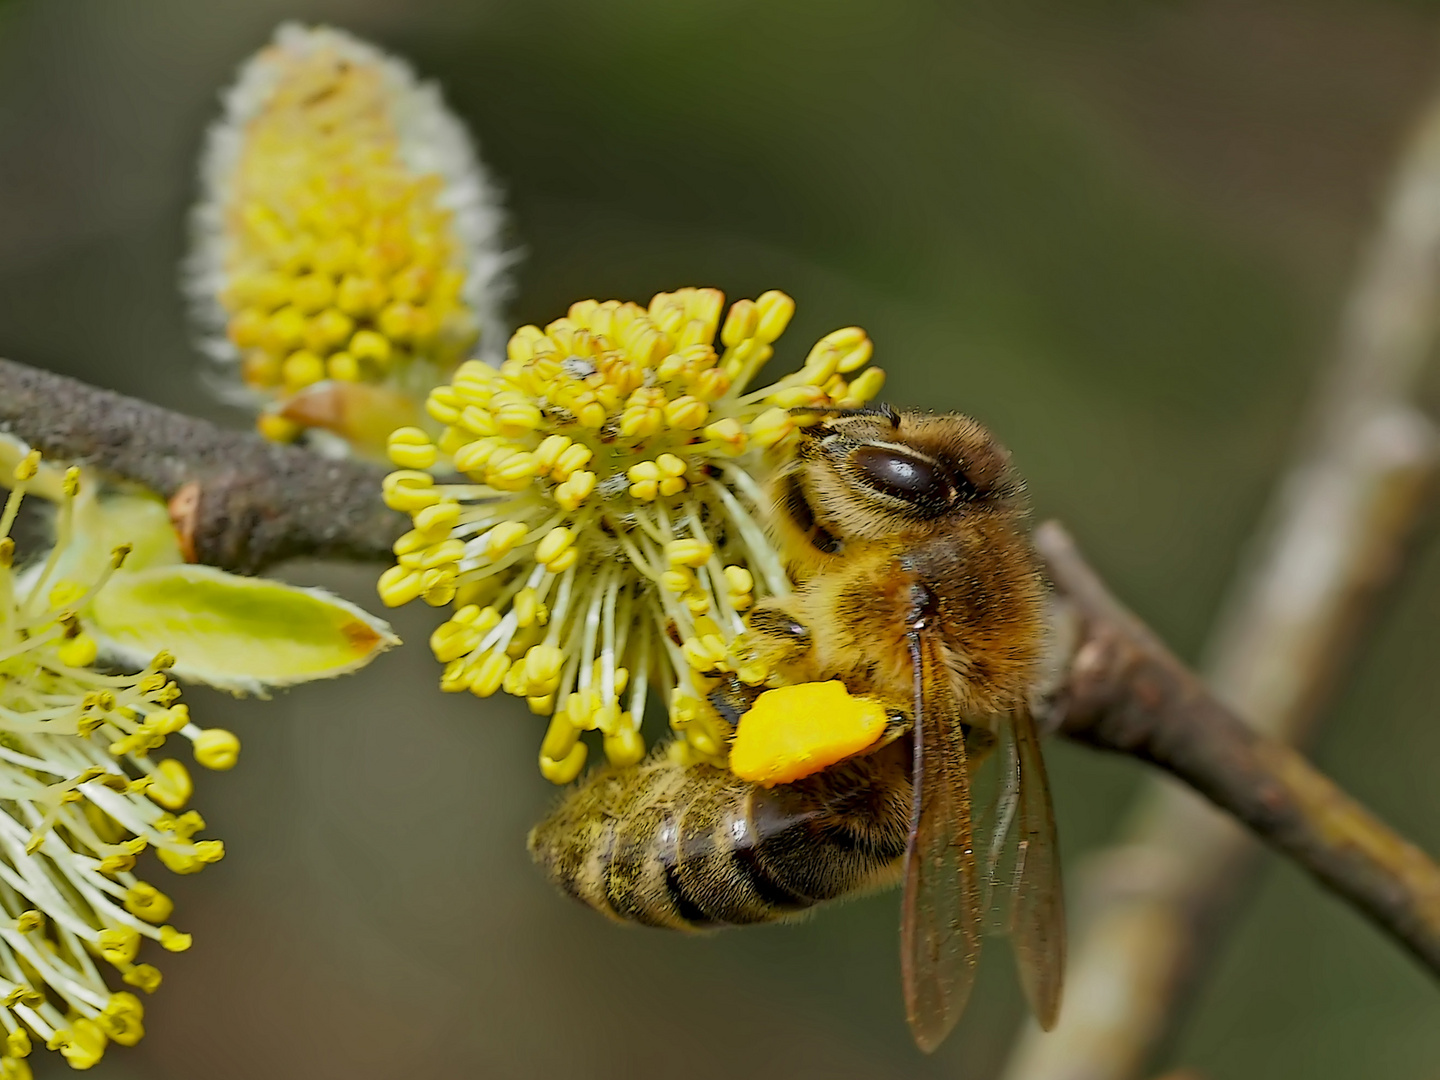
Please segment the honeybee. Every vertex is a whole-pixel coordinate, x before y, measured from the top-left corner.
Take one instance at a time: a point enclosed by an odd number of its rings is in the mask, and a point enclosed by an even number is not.
[[[799,781],[767,788],[706,766],[685,768],[659,755],[633,769],[596,771],[530,834],[530,851],[555,885],[614,919],[693,930],[784,919],[823,901],[903,882],[901,958],[907,1017],[919,1047],[933,1051],[955,1025],[972,988],[982,932],[991,927],[1010,934],[1027,1000],[1043,1027],[1054,1025],[1063,980],[1065,929],[1053,814],[1035,726],[1027,707],[1045,639],[1045,588],[1025,532],[1023,489],[1004,450],[981,425],[963,416],[900,412],[883,407],[827,416],[809,428],[770,482],[771,528],[797,589],[761,603],[747,619],[746,647],[790,683],[838,679],[853,693],[881,699],[892,719],[877,748]],[[719,711],[738,718],[754,693],[732,679],[711,697]],[[988,798],[978,798],[974,777],[981,761],[997,765]]]

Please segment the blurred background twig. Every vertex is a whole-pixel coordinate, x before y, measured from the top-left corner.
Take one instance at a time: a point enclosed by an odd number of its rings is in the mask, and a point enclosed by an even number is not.
[[[1411,401],[1434,342],[1440,303],[1440,104],[1431,104],[1398,168],[1343,316],[1335,361],[1319,393],[1296,460],[1284,477],[1214,630],[1205,673],[1213,690],[1262,734],[1290,741],[1303,739],[1344,669],[1379,594],[1402,567],[1402,548],[1423,505],[1436,460],[1436,430]],[[1005,1075],[1012,1080],[1128,1080],[1141,1074],[1182,1017],[1187,992],[1203,974],[1235,903],[1255,873],[1258,851],[1241,829],[1181,788],[1157,780],[1148,785],[1114,849],[1091,856],[1088,883],[1073,907],[1085,921],[1073,942],[1067,1005],[1053,1034],[1030,1033],[1021,1041]]]
[[[1056,731],[1093,747],[1129,755],[1158,766],[1196,790],[1356,907],[1440,979],[1440,866],[1344,793],[1287,744],[1255,730],[1218,700],[1144,625],[1114,599],[1060,525],[1049,521],[1036,532],[1036,543],[1065,611],[1080,624],[1062,681],[1050,697],[1050,721]]]

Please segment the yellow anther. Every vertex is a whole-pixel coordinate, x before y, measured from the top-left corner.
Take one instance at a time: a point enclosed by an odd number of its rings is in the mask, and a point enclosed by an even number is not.
[[[437,449],[431,441],[429,435],[421,429],[413,427],[402,427],[392,432],[387,441],[387,451],[391,461],[402,468],[419,470],[433,467],[437,459]]]
[[[62,493],[69,497],[73,497],[79,493],[81,476],[79,468],[73,465],[65,470],[62,482]]]
[[[22,933],[30,933],[42,929],[45,924],[44,914],[37,910],[31,909],[23,912],[16,918],[15,927]]]
[[[517,626],[522,628],[534,625],[544,626],[548,621],[549,615],[548,609],[540,599],[535,589],[526,587],[518,592],[512,602],[512,609],[515,613]]]
[[[13,477],[16,482],[25,482],[34,478],[38,472],[42,456],[38,450],[30,450],[13,469]]]
[[[69,1027],[54,1030],[46,1041],[47,1048],[59,1051],[73,1070],[88,1070],[101,1060],[108,1040],[104,1032],[98,1024],[86,1018],[75,1018]]]
[[[153,886],[144,882],[138,882],[124,894],[123,904],[126,910],[131,914],[153,924],[164,922],[173,911],[173,901]]]
[[[305,315],[292,305],[282,308],[270,317],[261,333],[262,342],[267,350],[279,354],[287,353],[297,348],[303,340],[306,323]]]
[[[532,686],[547,687],[553,689],[563,666],[565,655],[561,649],[554,645],[534,645],[526,654],[524,664],[527,679]]]
[[[636,764],[644,758],[645,748],[643,739],[639,733],[629,722],[629,714],[622,714],[620,722],[613,733],[605,736],[603,744],[608,762],[617,767],[624,767]]]
[[[575,539],[574,530],[563,526],[551,529],[537,546],[535,552],[535,561],[553,570],[552,564],[566,551],[571,549]]]
[[[587,402],[579,403],[575,411],[577,420],[582,426],[592,429],[598,429],[603,426],[607,418],[605,406],[597,400],[592,400]]]
[[[809,386],[823,388],[836,375],[840,354],[833,349],[826,349],[813,352],[807,361],[802,374],[804,383]]]
[[[683,476],[687,469],[687,463],[675,454],[663,453],[656,460],[656,464],[662,479],[666,477],[675,478]]]
[[[141,935],[131,927],[119,926],[101,930],[98,936],[97,945],[103,957],[110,962],[117,965],[132,962],[138,953],[141,942]]]
[[[727,647],[723,638],[716,633],[702,636],[693,636],[686,639],[682,645],[681,650],[686,660],[695,670],[703,673],[713,671],[722,666],[727,654]]]
[[[731,565],[724,568],[723,573],[728,589],[733,593],[741,594],[753,592],[754,582],[753,574],[746,567],[738,565]]]
[[[433,654],[437,661],[447,664],[472,652],[484,633],[453,619],[439,625],[430,637],[429,642]]]
[[[500,453],[493,454],[486,466],[485,480],[487,484],[500,490],[517,491],[527,486],[536,474],[537,466],[534,455],[527,451],[518,451],[507,454],[502,458]]]
[[[167,735],[179,733],[191,722],[188,705],[182,704],[176,704],[165,709],[158,710],[150,714],[147,720],[147,725],[160,734]]]
[[[187,804],[193,792],[193,783],[186,767],[179,760],[167,758],[157,762],[152,777],[152,783],[146,793],[152,800],[168,810],[180,810]]]
[[[564,482],[555,488],[553,495],[557,505],[568,511],[574,511],[592,494],[598,484],[598,478],[594,472],[582,470],[573,474]]]
[[[195,843],[190,851],[177,851],[172,848],[156,848],[156,855],[167,868],[177,874],[198,874],[207,864],[217,863],[225,857],[225,844],[218,840],[202,840]]]
[[[313,384],[324,379],[326,372],[324,360],[313,352],[302,349],[289,354],[281,365],[281,375],[286,386],[292,390],[297,390]]]
[[[120,569],[133,551],[133,545],[129,543],[126,543],[115,546],[111,551],[110,564],[112,569]]]
[[[221,771],[233,768],[237,762],[240,750],[240,741],[231,731],[219,728],[212,728],[201,731],[194,739],[193,750],[196,761],[204,767],[212,770]]]
[[[49,592],[48,599],[51,610],[62,610],[73,606],[87,591],[86,586],[76,581],[69,579],[63,579],[55,584]]]
[[[658,482],[662,475],[658,464],[654,461],[645,460],[638,463],[627,469],[626,476],[634,485],[646,482]]]
[[[771,343],[778,339],[787,327],[795,311],[795,302],[786,294],[777,290],[771,290],[764,293],[755,301],[759,314],[758,322],[753,336],[762,342]]]
[[[859,327],[853,327],[845,331],[836,332],[845,336],[833,345],[839,354],[838,369],[840,373],[845,374],[855,371],[867,364],[873,355],[874,344]]]
[[[529,531],[527,526],[518,521],[507,521],[497,524],[483,536],[483,550],[490,559],[499,559],[509,552],[527,536]]]
[[[579,740],[580,730],[570,720],[567,712],[561,711],[553,716],[542,741],[540,752],[542,758],[548,758],[554,761],[561,761],[571,752]]]
[[[454,464],[459,471],[475,476],[483,476],[486,467],[492,456],[505,445],[500,436],[490,435],[466,443],[458,448],[453,455]]]
[[[29,985],[22,985],[16,987],[7,993],[0,1002],[5,1008],[12,1008],[16,1005],[24,1005],[31,1008],[35,1008],[45,1003],[46,997]]]
[[[714,554],[714,547],[710,543],[692,538],[684,538],[671,541],[665,545],[664,550],[667,561],[671,566],[701,567],[705,565]]]
[[[126,854],[110,854],[100,860],[98,867],[100,873],[110,875],[131,871],[136,863],[135,856]],[[145,778],[148,788],[150,782],[149,777]]]
[[[564,435],[552,434],[544,438],[534,452],[537,465],[537,474],[542,475],[548,475],[561,456],[572,444],[572,440]]]
[[[761,413],[750,425],[749,430],[750,436],[758,446],[768,449],[782,441],[795,431],[795,424],[789,413],[784,408],[772,408]]]
[[[558,482],[563,482],[576,472],[586,467],[593,458],[593,452],[589,446],[578,443],[570,446],[560,453],[551,470],[551,477]]]
[[[421,598],[428,606],[439,607],[448,604],[455,598],[457,591],[457,568],[452,562],[425,570],[421,574]]]
[[[69,667],[78,668],[87,667],[94,663],[98,655],[98,645],[94,638],[83,632],[63,642],[57,649],[57,654],[61,662]]]
[[[354,332],[354,323],[352,319],[337,309],[329,308],[308,320],[304,337],[304,343],[306,347],[318,353],[330,353],[349,339]]]
[[[534,430],[540,426],[542,418],[539,408],[532,402],[511,394],[498,394],[492,404],[492,414],[501,434],[513,437],[521,435]]]
[[[526,696],[532,692],[527,679],[523,663],[513,663],[506,673],[500,688],[512,696]],[[507,649],[507,655],[511,654],[511,650]]]
[[[427,396],[425,407],[427,413],[440,424],[453,425],[457,423],[464,406],[453,387],[449,385],[442,385],[431,390]]]
[[[621,711],[618,705],[612,702],[607,702],[595,710],[592,717],[593,728],[598,730],[607,735],[612,734],[617,730],[621,717]]]
[[[140,964],[133,967],[122,975],[122,980],[129,985],[135,986],[147,993],[153,993],[162,983],[162,973],[152,965],[146,964]]]
[[[377,587],[378,596],[387,607],[397,607],[418,598],[423,591],[422,576],[420,571],[401,566],[394,566],[381,573]]]
[[[413,520],[416,530],[429,535],[445,536],[458,524],[461,511],[460,503],[447,499],[424,508],[414,515]]]
[[[478,697],[487,697],[493,695],[500,687],[512,663],[510,658],[505,653],[492,651],[485,655],[480,662],[470,683],[470,691]]]
[[[725,346],[732,347],[755,335],[759,321],[759,310],[755,302],[750,300],[739,300],[731,307],[721,331],[721,340]]]
[[[119,992],[112,995],[106,1006],[95,1020],[112,1040],[121,1045],[133,1046],[144,1036],[143,1017],[143,1007],[138,998],[127,992]]]
[[[416,568],[426,570],[444,567],[457,562],[465,555],[465,543],[457,538],[447,538],[437,543],[433,543],[423,549]]]
[[[289,443],[297,440],[303,431],[301,426],[274,413],[267,413],[259,414],[256,420],[256,428],[263,437],[270,441],[278,443]]]
[[[387,475],[382,482],[382,497],[387,506],[400,511],[412,513],[440,501],[442,497],[441,493],[435,490],[433,477],[427,473],[413,470],[400,470]]]
[[[739,455],[745,451],[748,441],[748,437],[739,419],[728,417],[705,426],[704,434],[729,455]]]
[[[540,771],[545,778],[556,785],[568,784],[576,778],[583,768],[588,754],[588,748],[584,742],[577,742],[561,760],[553,759],[541,754],[539,760]]]
[[[883,387],[885,379],[885,373],[881,368],[870,367],[849,383],[848,399],[858,405],[862,405],[874,399]]]
[[[298,310],[307,315],[321,311],[329,305],[334,297],[335,287],[328,275],[313,273],[299,277],[291,286],[291,301]]]
[[[389,340],[382,335],[372,330],[360,330],[353,335],[348,346],[348,352],[361,361],[370,361],[381,367],[387,365],[392,358],[393,348]]]
[[[644,440],[653,436],[660,431],[665,419],[665,413],[660,409],[647,406],[627,406],[621,414],[620,423],[620,433],[623,438]]]
[[[807,385],[798,385],[776,391],[769,398],[771,403],[783,409],[818,406],[824,404],[825,394],[819,387]]]
[[[6,1054],[14,1058],[26,1058],[32,1051],[32,1044],[28,1034],[23,1027],[18,1027],[7,1034],[5,1041]]]
[[[188,950],[194,942],[191,934],[178,932],[173,926],[166,925],[160,927],[159,940],[162,947],[171,952],[183,952]]]
[[[702,592],[697,591],[687,594],[682,598],[688,609],[694,615],[705,615],[710,611],[712,604],[709,596]]]
[[[468,689],[474,671],[466,658],[457,658],[446,662],[439,684],[441,691],[447,693],[457,693]],[[432,636],[432,649],[434,640]]]
[[[687,482],[683,477],[675,476],[667,476],[660,481],[657,487],[658,495],[667,497],[678,494],[687,487]]]
[[[689,395],[685,395],[676,399],[665,406],[664,413],[667,424],[673,428],[683,430],[694,430],[704,425],[709,413],[709,406],[703,401]]]
[[[696,580],[691,570],[683,568],[667,570],[661,574],[661,585],[668,591],[680,594],[687,592],[696,585]]]

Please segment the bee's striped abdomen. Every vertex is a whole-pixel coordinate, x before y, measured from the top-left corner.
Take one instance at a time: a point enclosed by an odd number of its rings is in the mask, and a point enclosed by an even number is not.
[[[614,919],[687,930],[779,920],[819,903],[884,883],[904,853],[911,798],[902,745],[897,746],[795,784],[766,789],[709,767],[684,768],[660,757],[629,770],[601,771],[588,779],[530,834],[530,851],[553,882],[571,895]]]

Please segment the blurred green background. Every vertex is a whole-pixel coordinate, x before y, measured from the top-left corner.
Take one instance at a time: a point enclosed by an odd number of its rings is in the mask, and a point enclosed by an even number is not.
[[[1287,452],[1395,149],[1440,73],[1440,14],[1418,2],[1062,0],[957,4],[926,0],[479,0],[12,1],[0,7],[0,354],[238,425],[201,387],[175,280],[200,135],[234,69],[285,17],[330,21],[373,39],[441,81],[507,193],[521,263],[512,322],[548,321],[581,296],[636,298],[684,284],[718,285],[736,297],[784,287],[801,305],[776,364],[796,363],[820,332],[858,322],[874,336],[893,402],[975,413],[1011,444],[1042,515],[1063,517],[1125,598],[1187,656],[1196,654],[1242,543]],[[165,880],[196,948],[163,960],[165,987],[147,1003],[148,1038],[133,1051],[114,1047],[94,1075],[112,1080],[281,1077],[992,1077],[1022,1014],[1002,948],[991,949],[976,998],[954,1037],[928,1060],[910,1045],[899,996],[894,895],[847,904],[804,924],[695,939],[614,927],[547,890],[526,860],[523,834],[556,795],[534,769],[540,722],[505,702],[441,696],[425,642],[433,613],[405,609],[394,620],[410,644],[357,677],[257,703],[192,692],[195,713],[243,736],[242,768],[203,778],[197,802],[229,856],[200,876]],[[1414,965],[1348,910],[1274,859],[1168,1060],[1219,1078],[1440,1077],[1440,996]],[[1439,547],[1427,533],[1326,723],[1315,753],[1341,782],[1430,850],[1440,850]],[[1070,879],[1111,831],[1142,769],[1061,744],[1050,755]],[[372,569],[293,566],[293,579],[329,584],[374,608]],[[69,1074],[41,1051],[36,1076]]]

